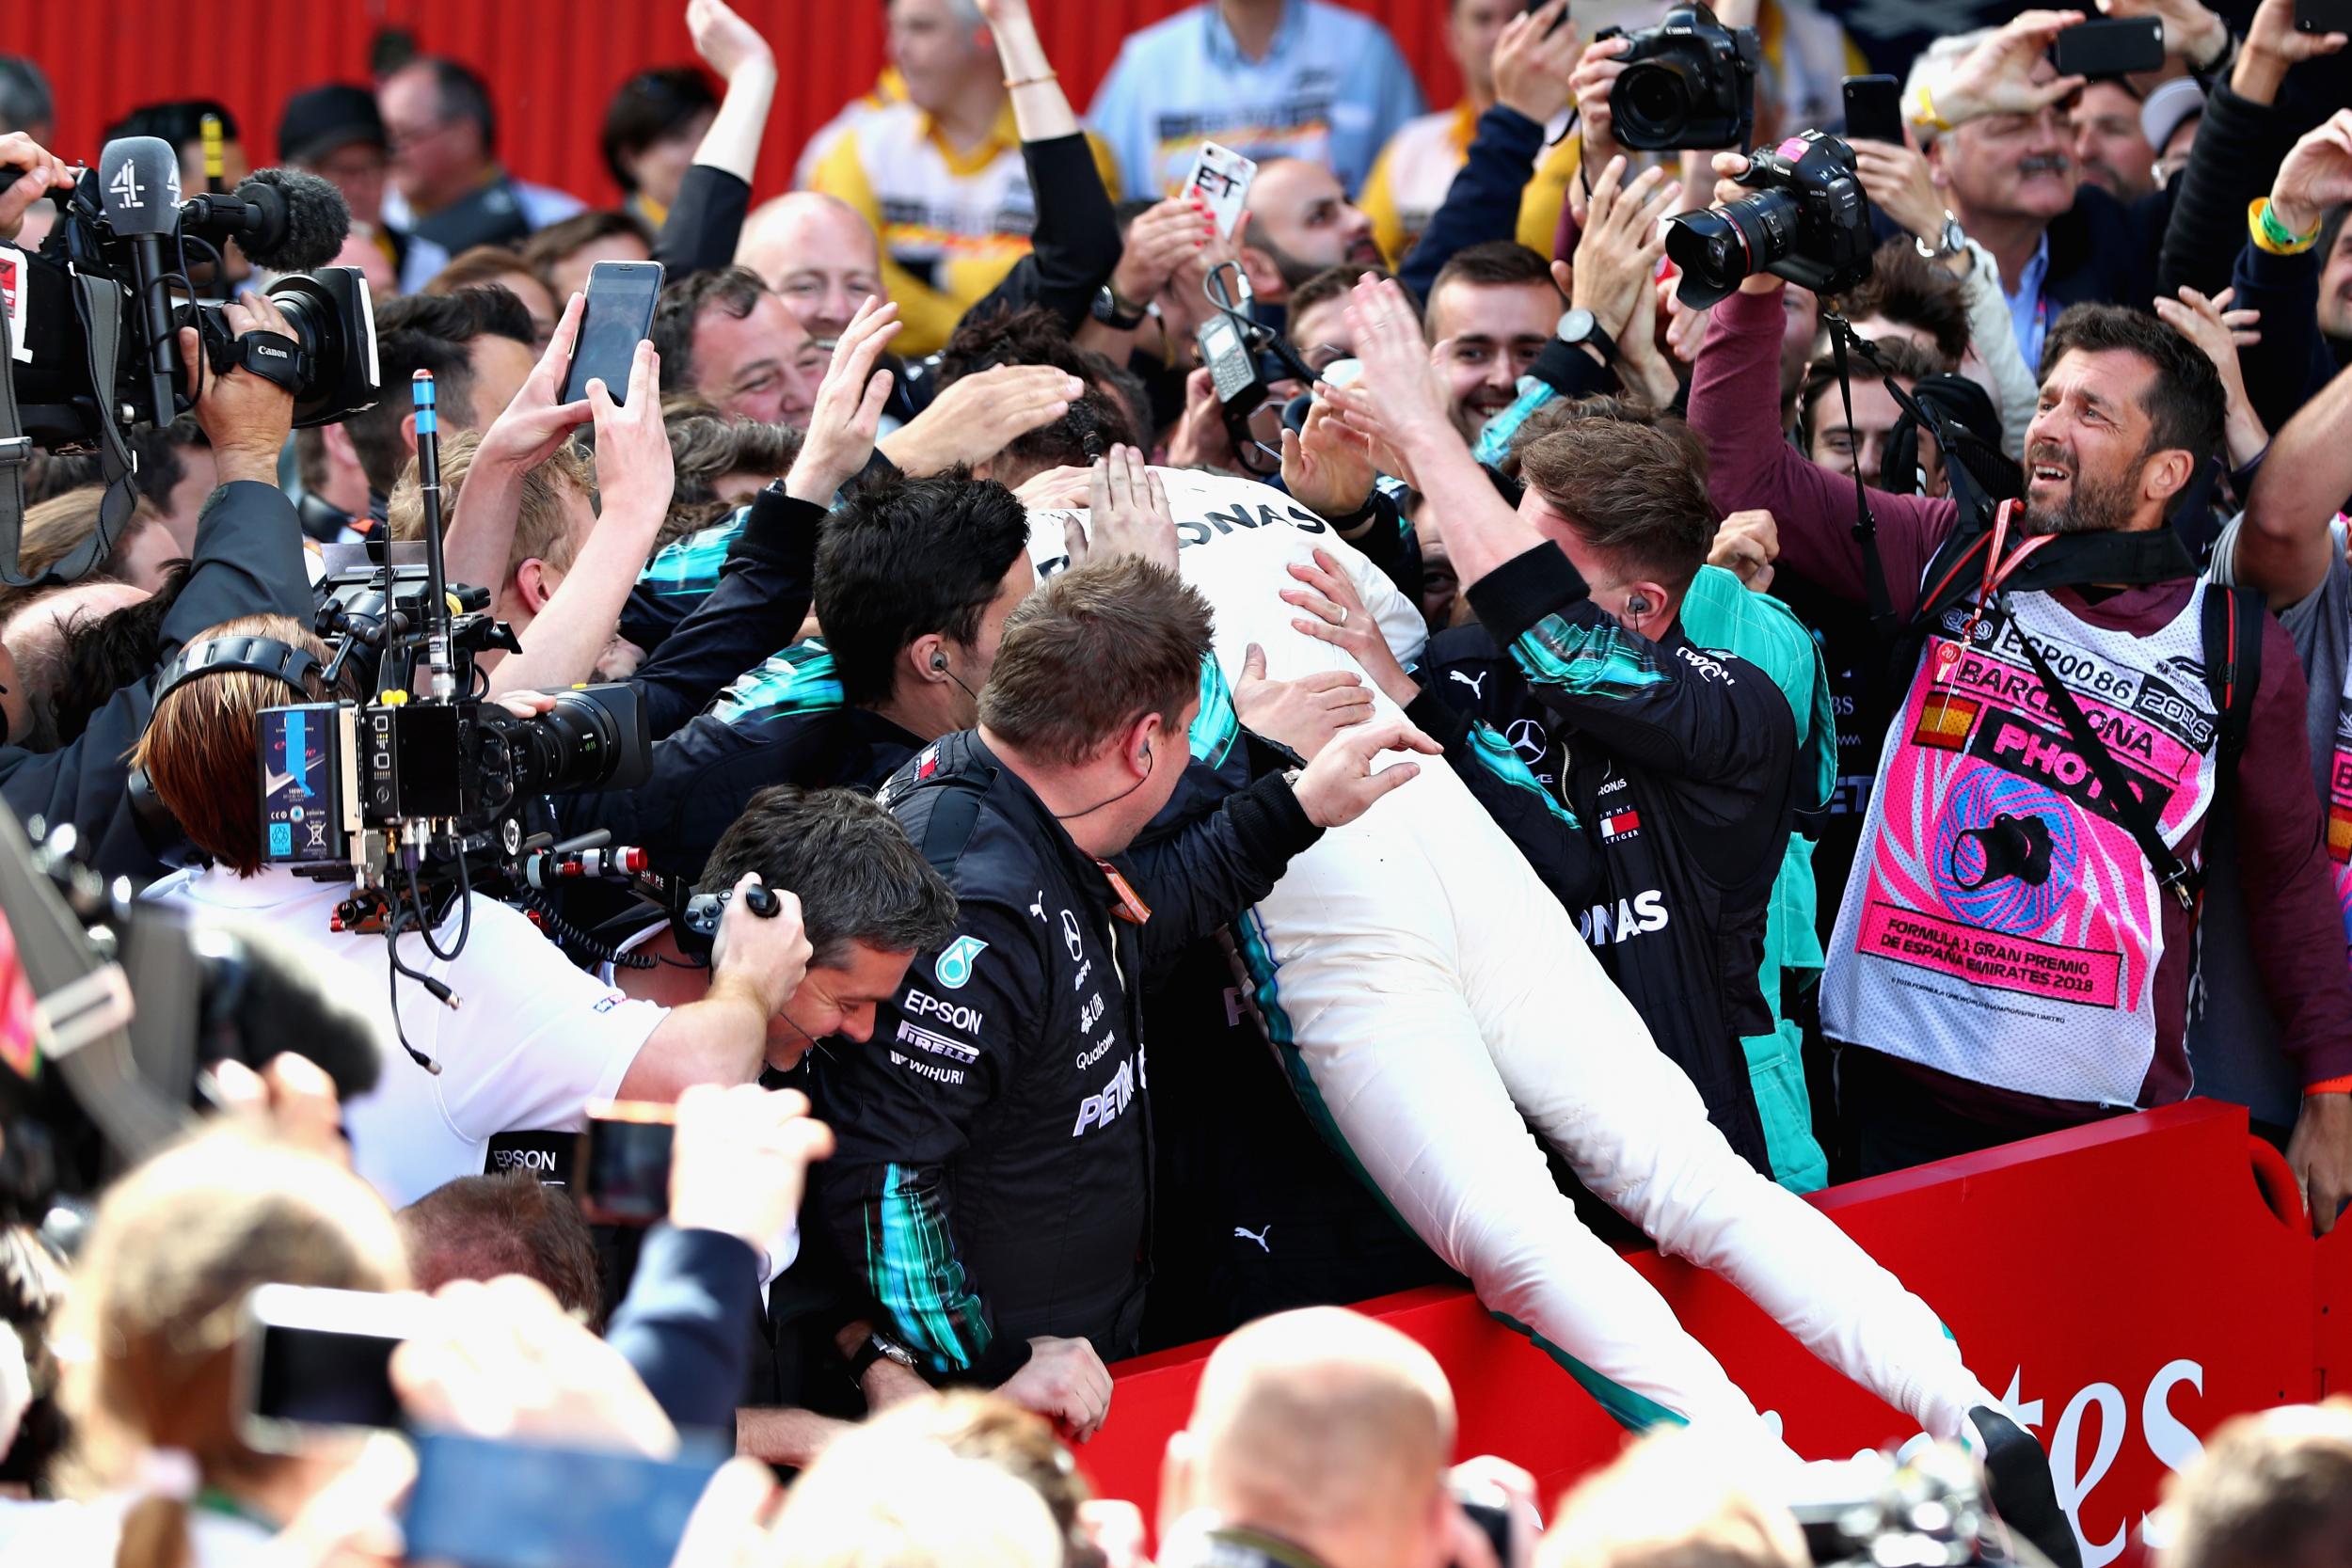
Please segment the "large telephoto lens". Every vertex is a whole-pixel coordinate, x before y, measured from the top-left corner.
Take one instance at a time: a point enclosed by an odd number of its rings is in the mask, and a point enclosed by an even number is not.
[[[353,268],[323,268],[316,276],[296,274],[279,277],[265,291],[286,319],[306,358],[306,375],[295,398],[293,423],[298,428],[336,422],[374,404],[379,381],[371,296],[361,274]]]
[[[1676,215],[1670,221],[1665,250],[1683,275],[1677,296],[1687,308],[1703,310],[1731,294],[1747,277],[1764,271],[1791,253],[1798,230],[1799,208],[1796,198],[1780,190],[1760,192],[1717,208]]]

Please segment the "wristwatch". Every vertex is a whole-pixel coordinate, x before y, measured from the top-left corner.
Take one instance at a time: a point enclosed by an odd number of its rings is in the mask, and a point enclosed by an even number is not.
[[[1919,256],[1930,261],[1945,260],[1960,253],[1965,246],[1965,233],[1955,215],[1947,209],[1944,214],[1944,221],[1935,245],[1931,245],[1924,239],[1915,238],[1915,248]]]
[[[1093,300],[1090,312],[1094,320],[1119,331],[1132,331],[1141,325],[1146,317],[1148,307],[1127,301],[1116,292],[1110,284],[1106,283],[1098,289]]]
[[[1572,346],[1588,345],[1597,351],[1604,365],[1614,366],[1618,357],[1618,349],[1610,335],[1598,325],[1592,312],[1584,308],[1572,308],[1559,318],[1555,334],[1561,341]]]
[[[911,1371],[916,1370],[914,1353],[874,1330],[849,1360],[850,1380],[854,1384],[861,1384],[864,1375],[877,1361],[887,1359]]]

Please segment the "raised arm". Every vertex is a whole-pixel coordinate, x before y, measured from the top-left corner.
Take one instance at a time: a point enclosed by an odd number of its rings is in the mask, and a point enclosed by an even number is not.
[[[656,255],[674,277],[729,265],[739,236],[778,77],[772,53],[763,37],[722,0],[690,0],[685,16],[698,54],[726,84],[720,109],[696,150],[656,245]]]
[[[2327,577],[2331,550],[2330,523],[2352,492],[2352,370],[2345,370],[2279,431],[2253,487],[2236,546],[2235,578],[2239,583],[2263,590],[2275,607],[2285,608],[2310,595]]]
[[[620,615],[663,522],[674,488],[675,473],[659,396],[659,357],[650,341],[638,342],[624,405],[616,404],[600,380],[592,380],[587,388],[597,437],[596,461],[602,513],[573,564],[543,610],[520,635],[522,652],[503,660],[488,674],[491,692],[559,688],[588,681],[618,626]]]

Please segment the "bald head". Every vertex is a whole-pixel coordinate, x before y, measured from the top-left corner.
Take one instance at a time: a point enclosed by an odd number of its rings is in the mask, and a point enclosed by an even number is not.
[[[1246,1326],[1223,1341],[1205,1368],[1175,1469],[1183,1469],[1182,1500],[1167,1499],[1180,1513],[1202,1511],[1295,1541],[1333,1568],[1404,1568],[1422,1561],[1443,1518],[1442,1479],[1454,1438],[1454,1406],[1443,1372],[1423,1347],[1390,1327],[1343,1308],[1316,1308],[1279,1314]]]
[[[862,214],[834,196],[804,191],[786,194],[763,205],[747,219],[739,241],[736,262],[754,271],[772,288],[813,337],[829,341],[837,338],[866,297],[882,295],[881,245],[877,234]]]

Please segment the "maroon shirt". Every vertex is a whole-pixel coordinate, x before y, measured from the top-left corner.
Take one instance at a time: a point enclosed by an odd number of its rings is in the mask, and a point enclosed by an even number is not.
[[[2344,926],[2322,842],[2322,810],[2313,787],[2305,720],[2307,683],[2290,637],[2275,619],[2265,616],[2261,674],[2243,753],[2229,788],[2242,847],[2240,869],[2253,948],[2281,1039],[2307,1085],[2352,1074],[2352,969],[2346,965]],[[1711,498],[1719,510],[1765,509],[1777,520],[1782,562],[1841,596],[1860,601],[1866,594],[1851,477],[1835,475],[1807,460],[1786,441],[1780,422],[1777,364],[1784,315],[1778,293],[1736,293],[1716,306],[1688,399],[1688,419],[1710,448]],[[2162,954],[2156,976],[2154,1053],[2138,1101],[2144,1106],[2177,1101],[2191,1088],[2185,1037],[2192,918],[2166,898]],[[1915,612],[1926,565],[1958,520],[1955,502],[1869,491],[1886,583],[1899,616]],[[2185,579],[2123,590],[2090,603],[2072,588],[2052,591],[2052,601],[2092,626],[2151,632],[2178,616],[2194,586]],[[2058,1125],[2105,1112],[1971,1084],[1972,1112],[2009,1126]],[[2185,855],[2202,837],[2201,822],[2182,847]],[[1917,1067],[1916,1074],[1950,1083],[1946,1075]]]

